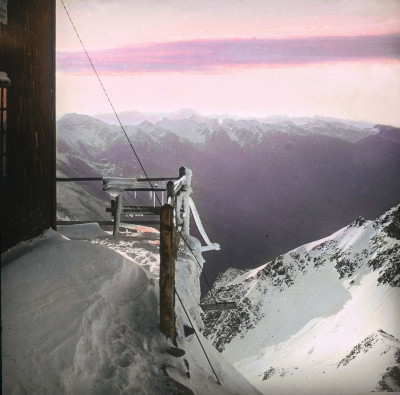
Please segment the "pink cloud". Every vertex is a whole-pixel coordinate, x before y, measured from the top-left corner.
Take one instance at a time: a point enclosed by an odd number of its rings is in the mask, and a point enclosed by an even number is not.
[[[255,67],[287,65],[297,65],[328,62],[362,61],[375,60],[399,60],[400,54],[400,34],[379,35],[315,37],[282,39],[232,39],[196,40],[169,42],[140,46],[131,46],[91,52],[90,56],[98,71],[105,74],[153,73],[176,72],[217,72],[242,67],[250,68]],[[91,70],[91,66],[83,52],[57,52],[57,68],[58,72],[84,74]]]

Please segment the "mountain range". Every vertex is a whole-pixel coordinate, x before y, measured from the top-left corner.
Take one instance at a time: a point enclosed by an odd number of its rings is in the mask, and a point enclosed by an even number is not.
[[[222,118],[208,118],[188,112],[184,117],[161,118],[153,123],[146,120],[138,125],[126,125],[125,130],[150,177],[175,177],[181,164],[193,169],[193,196],[211,240],[221,245],[221,251],[209,253],[206,257],[206,272],[210,280],[228,267],[245,268],[254,267],[292,248],[336,231],[360,215],[373,218],[400,201],[400,158],[399,129],[382,125],[368,126],[328,119],[276,120],[272,123],[262,120],[242,120]],[[66,176],[120,176],[125,177],[142,176],[142,172],[120,127],[108,124],[89,116],[77,114],[67,114],[58,121],[57,162],[58,174]],[[111,199],[102,190],[101,183],[60,184],[58,192],[59,217],[67,219],[103,219],[108,216],[101,204]],[[148,204],[148,195],[139,195],[137,202]]]
[[[400,391],[400,320],[398,312],[400,293],[400,204],[373,221],[359,216],[355,221],[326,238],[300,246],[253,270],[229,269],[219,275],[203,302],[208,303],[231,301],[237,302],[238,310],[208,311],[203,314],[204,329],[203,333],[226,358],[257,388],[263,393],[284,394],[357,394],[377,391],[387,392]]]

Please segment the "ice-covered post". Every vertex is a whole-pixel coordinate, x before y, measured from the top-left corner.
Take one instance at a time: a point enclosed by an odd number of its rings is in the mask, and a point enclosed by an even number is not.
[[[160,278],[159,282],[160,288],[160,328],[161,332],[170,339],[174,341],[175,337],[175,264],[177,256],[177,238],[174,226],[174,208],[169,204],[165,204],[161,210],[160,237]]]
[[[183,187],[181,193],[183,193],[183,210],[184,214],[183,223],[183,233],[189,236],[190,228],[190,205],[189,201],[191,190],[191,184],[192,172],[189,168],[181,167],[179,170],[179,177],[185,176],[185,182]]]
[[[119,234],[120,219],[122,207],[122,193],[121,193],[116,196],[116,202],[114,214],[114,218],[113,235],[115,237]]]

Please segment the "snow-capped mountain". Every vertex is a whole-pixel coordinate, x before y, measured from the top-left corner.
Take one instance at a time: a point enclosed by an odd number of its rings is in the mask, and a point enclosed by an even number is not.
[[[203,317],[205,328],[203,334],[257,387],[264,393],[284,394],[295,393],[317,394],[332,393],[354,394],[366,391],[399,391],[400,319],[398,312],[400,293],[400,204],[375,220],[367,220],[360,217],[348,226],[323,239],[299,247],[253,270],[230,269],[218,276],[212,287],[214,297],[219,301],[237,301],[238,310],[218,312],[206,312]],[[212,303],[213,297],[209,292],[205,301]]]
[[[180,166],[185,165],[193,170],[194,199],[203,214],[202,219],[211,235],[222,247],[222,252],[208,256],[206,270],[210,280],[231,265],[243,268],[256,266],[290,249],[338,230],[359,215],[373,218],[400,200],[400,179],[397,172],[400,167],[400,145],[392,140],[398,131],[387,126],[384,133],[331,120],[313,119],[298,125],[285,120],[273,124],[256,120],[204,119],[192,115],[182,119],[161,119],[156,125],[149,122],[136,126],[127,126],[125,130],[150,177],[175,177]],[[113,176],[128,177],[143,176],[141,169],[121,129],[84,115],[68,114],[58,121],[58,171],[68,177],[86,177]],[[81,209],[75,210],[69,199],[91,203],[90,194],[104,203],[103,209],[98,204],[101,220],[111,197],[102,191],[101,183],[78,183],[72,194],[59,193],[60,217],[75,220],[88,219]],[[148,196],[138,196],[139,204],[148,204]],[[81,187],[87,192],[87,197],[78,196]],[[58,184],[64,189],[74,184]]]
[[[163,128],[189,140],[198,142],[203,141],[208,136],[210,131],[219,127],[227,132],[231,138],[243,144],[249,141],[248,135],[253,135],[250,141],[255,141],[261,134],[274,132],[304,135],[311,135],[320,134],[335,137],[354,142],[371,134],[375,134],[379,131],[371,124],[325,117],[301,117],[273,116],[262,118],[251,117],[247,118],[241,118],[228,114],[216,114],[204,116],[191,109],[182,109],[177,111],[168,113],[154,112],[146,113],[133,110],[120,113],[119,117],[123,125],[131,125],[149,129]],[[114,113],[107,114],[95,114],[94,118],[113,125],[119,125]],[[241,130],[237,134],[236,129]]]
[[[329,121],[309,119],[305,124],[296,124],[290,120],[286,120],[274,123],[265,121],[264,122],[254,119],[212,118],[204,118],[193,115],[184,119],[173,119],[164,117],[156,123],[144,122],[136,126],[150,134],[158,129],[166,130],[195,143],[205,143],[217,134],[225,133],[229,139],[236,142],[243,147],[254,146],[260,143],[261,139],[266,135],[277,134],[285,134],[289,136],[307,136],[322,135],[340,139],[351,142],[357,142],[363,138],[379,133],[378,129],[371,127],[364,127],[362,128],[336,121]]]

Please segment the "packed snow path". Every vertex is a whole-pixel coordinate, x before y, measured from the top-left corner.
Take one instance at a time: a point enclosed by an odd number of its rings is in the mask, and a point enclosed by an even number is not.
[[[165,353],[171,345],[159,331],[158,246],[158,231],[138,227],[138,231],[113,240],[96,225],[68,227],[62,230],[68,237],[53,231],[48,231],[39,238],[21,244],[4,254],[3,258],[8,265],[2,268],[1,298],[2,316],[2,356],[3,394],[16,394],[176,394],[179,382],[195,394],[260,394],[200,335],[201,339],[223,385],[218,385],[194,335],[178,338],[178,346],[186,351],[183,358],[177,358]],[[202,324],[198,303],[198,270],[191,256],[182,254],[178,262],[177,289],[191,314],[197,331]],[[181,328],[188,323],[181,309],[177,306],[177,325]],[[140,233],[149,230],[154,233]]]

